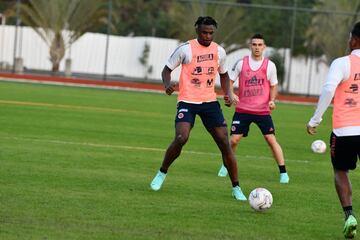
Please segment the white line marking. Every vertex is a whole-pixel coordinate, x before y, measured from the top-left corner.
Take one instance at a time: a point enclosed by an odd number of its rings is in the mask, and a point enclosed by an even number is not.
[[[0,99],[0,104],[9,104],[13,105],[30,106],[42,107],[57,108],[61,108],[75,110],[79,110],[98,111],[103,112],[124,113],[131,113],[145,115],[145,114],[153,116],[157,116],[162,115],[167,116],[170,114],[166,114],[155,112],[149,112],[132,110],[120,109],[101,107],[86,106],[76,105],[56,104],[51,103],[37,102],[28,102],[20,101],[6,100]]]
[[[119,149],[136,150],[147,151],[160,152],[164,152],[167,150],[166,149],[146,147],[139,147],[122,145],[102,144],[86,142],[78,142],[68,141],[49,139],[43,139],[23,137],[14,137],[0,136],[1,139],[3,139],[21,141],[26,141],[39,142],[56,144],[69,145],[76,145],[93,147],[104,148],[112,148]],[[183,150],[182,153],[191,154],[202,155],[215,156],[220,158],[221,157],[220,153],[203,152],[199,151],[193,151]],[[273,158],[264,156],[244,155],[245,156],[241,156],[241,158],[248,158],[260,160],[273,160]],[[287,161],[305,163],[309,163],[309,160],[287,159],[285,160]]]
[[[118,90],[122,90],[138,92],[163,93],[165,92],[161,90],[145,89],[133,88],[129,87],[113,86],[100,85],[96,84],[80,83],[60,82],[53,81],[39,80],[18,79],[1,77],[0,80],[3,81],[12,82],[29,83],[42,84],[47,85],[68,86],[78,87],[93,88],[103,89]]]

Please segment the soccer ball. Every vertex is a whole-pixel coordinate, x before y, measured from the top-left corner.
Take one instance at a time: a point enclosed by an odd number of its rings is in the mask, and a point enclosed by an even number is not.
[[[264,211],[268,209],[272,206],[273,200],[272,194],[267,189],[263,188],[255,188],[250,194],[248,200],[249,198],[249,203],[251,207],[252,208],[257,211]]]
[[[324,153],[326,150],[326,145],[324,141],[321,140],[317,140],[315,141],[311,144],[311,148],[314,153]]]

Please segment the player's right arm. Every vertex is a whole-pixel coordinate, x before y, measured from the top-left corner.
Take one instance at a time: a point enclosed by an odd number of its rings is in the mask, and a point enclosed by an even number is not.
[[[171,95],[175,90],[176,83],[171,83],[171,74],[172,70],[166,65],[165,65],[162,72],[162,80],[164,85],[165,91],[167,95]]]
[[[189,61],[189,47],[190,49],[189,44],[188,42],[182,44],[178,47],[175,50],[171,55],[163,69],[162,74],[162,80],[164,85],[165,91],[167,95],[170,95],[175,91],[176,83],[171,83],[171,72],[177,67],[181,64]]]

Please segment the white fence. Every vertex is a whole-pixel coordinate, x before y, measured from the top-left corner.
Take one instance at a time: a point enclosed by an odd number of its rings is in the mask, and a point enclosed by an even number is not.
[[[106,72],[109,75],[118,75],[133,78],[147,78],[156,81],[161,81],[161,72],[167,59],[180,43],[178,40],[149,37],[132,37],[110,36],[109,41],[108,61]],[[64,72],[65,62],[65,58],[72,58],[72,72],[104,75],[104,69],[106,46],[106,34],[86,33],[77,41],[72,46],[70,51],[68,49],[65,57],[60,64],[60,70]],[[308,60],[303,58],[293,58],[289,83],[286,82],[283,90],[289,90],[289,93],[317,95],[321,92],[321,87],[325,79],[328,67],[321,59]],[[16,50],[16,57],[22,57],[24,67],[30,69],[47,70],[51,70],[51,64],[49,60],[49,48],[35,32],[30,27],[19,27]],[[0,27],[0,61],[2,64],[13,65],[14,53],[15,27],[4,25]],[[227,63],[230,69],[237,59],[249,54],[249,49],[242,49],[228,55]],[[147,59],[148,65],[144,66],[139,59],[143,56],[145,45],[149,46],[149,54]],[[289,62],[289,51],[285,51],[285,74],[287,77]],[[179,69],[175,69],[172,76],[175,81],[179,76]],[[153,71],[146,71],[150,66]]]

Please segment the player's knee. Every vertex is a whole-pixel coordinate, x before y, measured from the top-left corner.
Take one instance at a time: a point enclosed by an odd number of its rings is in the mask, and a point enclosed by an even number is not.
[[[224,150],[229,149],[230,149],[230,145],[229,140],[227,137],[225,137],[218,139],[217,142],[220,148]]]
[[[272,145],[277,143],[276,140],[275,135],[271,134],[267,134],[269,135],[264,135],[264,137],[266,141],[269,145]]]
[[[188,140],[188,135],[178,134],[175,139],[175,142],[180,145],[182,146],[185,145]]]
[[[232,146],[236,146],[239,142],[240,141],[240,137],[234,137],[232,136],[230,140],[231,147]]]

